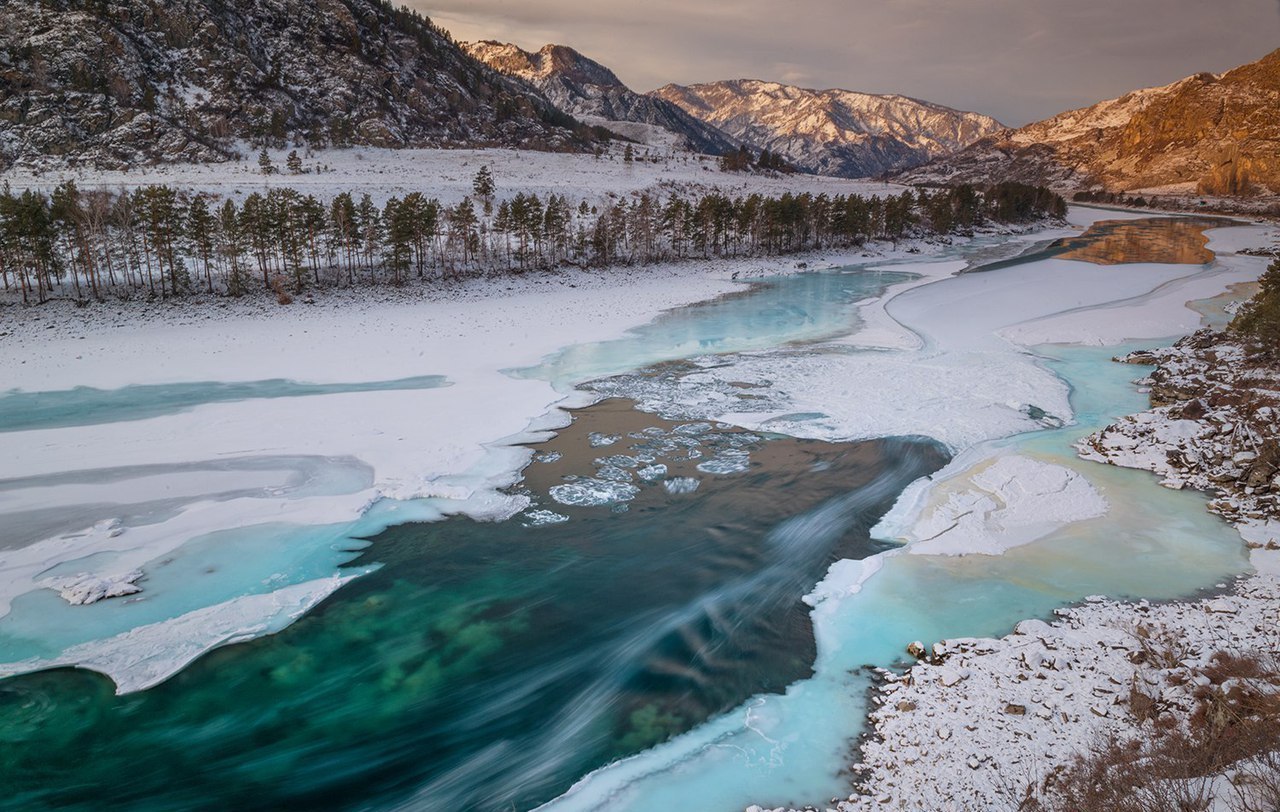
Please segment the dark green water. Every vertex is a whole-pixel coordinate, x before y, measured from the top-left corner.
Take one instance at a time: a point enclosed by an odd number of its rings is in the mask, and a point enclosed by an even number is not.
[[[400,526],[380,535],[356,565],[381,562],[383,568],[351,583],[283,633],[212,652],[160,687],[117,698],[108,679],[69,668],[0,681],[0,807],[7,809],[364,809],[485,810],[526,809],[561,793],[578,777],[613,759],[642,750],[760,693],[779,690],[810,673],[815,651],[804,595],[837,558],[862,558],[877,551],[866,533],[907,483],[944,465],[945,453],[929,441],[889,440],[846,445],[774,438],[753,446],[750,470],[733,476],[704,475],[696,493],[671,494],[658,485],[645,485],[623,514],[605,507],[570,508],[548,504],[544,490],[562,475],[554,464],[530,469],[529,489],[570,522],[539,527],[456,519],[433,524]],[[672,427],[613,402],[600,405],[551,442],[563,455],[560,468],[602,453],[585,443],[585,432],[609,428],[624,435],[638,426]],[[624,453],[627,440],[603,452]]]

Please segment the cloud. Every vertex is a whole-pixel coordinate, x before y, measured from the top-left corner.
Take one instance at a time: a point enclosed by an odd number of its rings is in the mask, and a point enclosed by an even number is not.
[[[793,0],[784,7],[771,0],[645,0],[592,0],[408,0],[462,39],[495,38],[535,49],[549,41],[570,45],[608,66],[633,88],[644,91],[665,84],[751,77],[818,86],[904,94],[988,113],[1014,125],[1205,70],[1221,71],[1262,56],[1280,40],[1280,24],[1274,12],[1280,0],[920,0]]]

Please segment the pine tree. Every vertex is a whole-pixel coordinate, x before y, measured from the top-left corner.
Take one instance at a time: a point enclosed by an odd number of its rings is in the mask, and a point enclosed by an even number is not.
[[[624,162],[629,164],[634,162],[634,151],[632,145],[628,144],[625,148],[624,153]]]
[[[186,235],[189,241],[189,252],[201,262],[206,280],[207,293],[212,294],[214,290],[210,266],[214,247],[214,233],[217,223],[210,212],[204,194],[194,196],[188,208]]]
[[[260,152],[257,159],[260,170],[264,175],[271,175],[276,173],[276,169],[268,152],[265,145]]]
[[[473,179],[473,190],[476,196],[486,203],[487,205],[491,205],[496,189],[494,178],[488,166],[486,165],[480,167]]]
[[[303,174],[303,163],[296,150],[292,150],[287,157],[286,161],[286,165],[290,172],[295,175]]]

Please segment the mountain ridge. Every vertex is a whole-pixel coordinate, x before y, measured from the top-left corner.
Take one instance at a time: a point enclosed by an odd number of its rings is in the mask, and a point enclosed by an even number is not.
[[[47,159],[117,168],[155,161],[219,161],[234,155],[237,141],[382,146],[502,145],[549,149],[573,148],[582,137],[570,120],[532,90],[472,60],[431,20],[380,0],[177,0],[160,4],[139,0],[41,0],[0,5],[0,166]]]
[[[872,177],[923,163],[942,154],[955,151],[1002,127],[994,118],[896,94],[875,94],[839,89],[810,89],[767,80],[739,79],[689,85],[668,84],[650,94],[665,99],[738,140],[780,155],[797,168],[819,174],[852,177]]]
[[[1280,192],[1280,49],[1255,61],[1221,73],[1198,73],[1163,86],[1144,88],[1020,127],[1007,129],[980,140],[962,151],[900,175],[904,181],[929,183],[982,182],[1005,179],[1069,188],[1119,191],[1193,185],[1199,194],[1239,195],[1261,185]]]
[[[462,43],[462,48],[470,55],[498,71],[528,82],[565,113],[593,124],[599,124],[629,138],[647,143],[655,141],[654,128],[673,134],[687,148],[703,153],[720,154],[736,148],[740,143],[667,101],[633,91],[622,82],[612,70],[568,46],[549,44],[534,52],[524,50],[513,44],[490,40]]]

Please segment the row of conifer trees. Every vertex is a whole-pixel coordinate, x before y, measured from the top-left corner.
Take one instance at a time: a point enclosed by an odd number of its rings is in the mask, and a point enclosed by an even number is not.
[[[985,223],[1025,222],[1066,212],[1063,200],[1046,189],[1009,183],[980,190],[970,186],[906,192],[893,196],[802,194],[728,196],[716,191],[694,196],[641,194],[600,205],[522,193],[498,201],[487,184],[475,195],[452,205],[416,192],[378,204],[369,196],[343,192],[325,200],[287,187],[252,193],[239,202],[158,184],[129,191],[81,190],[68,181],[51,192],[0,190],[0,272],[6,292],[20,291],[24,302],[42,302],[54,295],[85,301],[113,297],[175,297],[199,291],[237,296],[260,289],[302,291],[312,287],[374,285],[511,273],[569,265],[599,267],[699,258],[771,255],[970,230]]]

